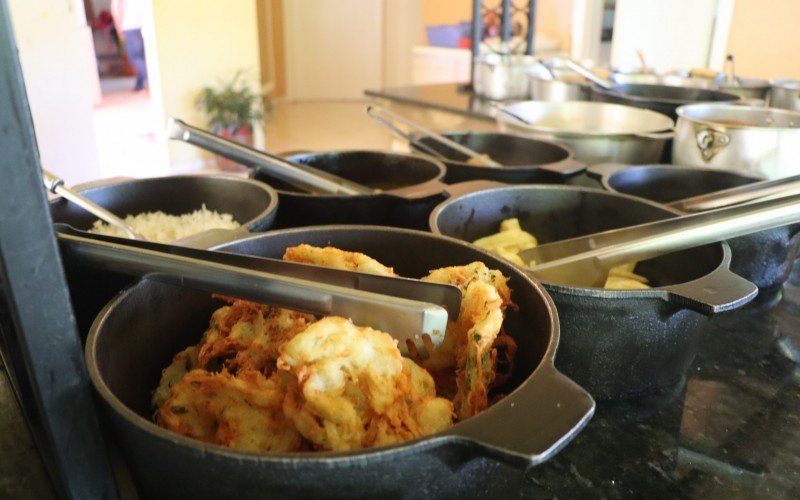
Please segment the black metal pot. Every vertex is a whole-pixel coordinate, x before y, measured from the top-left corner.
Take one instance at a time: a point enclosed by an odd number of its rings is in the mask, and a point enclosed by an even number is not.
[[[428,136],[416,138],[416,144],[412,141],[411,146],[423,153],[429,148],[453,159],[444,161],[447,168],[447,172],[444,181],[450,183],[484,179],[513,184],[526,183],[563,183],[567,178],[580,173],[585,169],[585,164],[575,160],[570,150],[555,143],[508,134],[485,132],[451,132],[442,135],[477,152],[488,155],[496,161],[502,164],[505,168],[490,168],[468,164],[466,155],[444,145]]]
[[[597,101],[622,104],[652,110],[669,116],[673,121],[677,119],[676,108],[682,105],[700,102],[715,101],[719,102],[740,100],[739,96],[730,93],[699,88],[662,85],[640,84],[615,84],[613,89],[606,89],[596,86],[592,87],[592,100]]]
[[[179,175],[175,176],[135,179],[107,179],[74,186],[83,196],[123,218],[129,214],[158,211],[174,214],[190,213],[205,204],[208,209],[231,214],[242,226],[234,230],[212,230],[213,238],[208,234],[198,235],[205,241],[224,242],[243,237],[249,232],[265,231],[273,224],[278,208],[278,195],[274,189],[262,183],[236,177],[205,175]],[[49,203],[53,222],[66,224],[80,231],[89,231],[97,217],[62,198],[57,198]],[[184,239],[190,244],[195,237]]]
[[[187,246],[198,246],[197,241],[202,241],[204,245],[213,245],[244,237],[251,231],[265,231],[273,224],[278,207],[278,196],[276,191],[267,185],[251,180],[234,177],[205,175],[182,175],[177,176],[137,179],[107,179],[75,186],[76,190],[94,202],[123,218],[127,215],[150,211],[162,211],[173,214],[188,213],[198,209],[204,203],[209,209],[232,214],[242,227],[232,230],[217,229],[184,238],[176,244]],[[121,289],[132,281],[129,277],[103,271],[74,266],[66,262],[65,267],[80,334],[85,335],[98,311]],[[86,233],[98,218],[62,198],[55,198],[50,204],[52,219],[57,224],[65,224],[78,231]]]
[[[394,446],[349,453],[310,453],[260,454],[238,451],[182,437],[157,426],[151,420],[150,398],[164,368],[179,350],[198,341],[216,305],[207,293],[145,281],[135,284],[108,304],[95,321],[86,346],[86,358],[91,379],[109,413],[117,439],[125,455],[140,494],[147,497],[235,498],[262,498],[266,494],[282,498],[381,497],[437,497],[470,496],[478,487],[485,490],[490,479],[480,472],[493,469],[490,464],[504,463],[523,468],[540,463],[556,453],[583,427],[593,413],[594,404],[590,396],[552,366],[559,337],[558,320],[551,300],[540,284],[510,264],[463,242],[422,232],[388,228],[357,226],[330,226],[270,232],[218,247],[223,250],[279,258],[287,247],[303,243],[361,251],[395,268],[403,276],[423,276],[432,268],[481,261],[511,277],[512,296],[520,310],[508,312],[505,325],[518,344],[517,361],[507,388],[508,395],[484,412],[441,433]]]
[[[636,166],[613,164],[603,164],[589,168],[589,175],[599,179],[605,189],[637,196],[662,203],[667,203],[681,199],[744,185],[761,180],[756,178],[716,169],[691,168],[665,165],[648,165]],[[788,277],[800,246],[800,224],[794,224],[728,240],[732,251],[731,270],[757,285],[764,295],[777,292]]]
[[[433,207],[443,199],[445,165],[437,160],[414,155],[376,151],[335,151],[297,154],[286,158],[293,162],[311,166],[383,191],[377,194],[349,196],[345,195],[325,195],[304,193],[289,185],[269,175],[266,171],[256,168],[250,174],[253,179],[267,183],[276,188],[279,194],[281,208],[276,219],[275,227],[282,228],[326,224],[350,224],[381,225],[420,229],[427,229],[427,218]]]
[[[641,262],[636,270],[650,279],[653,288],[649,290],[611,290],[575,287],[544,283],[557,306],[562,326],[562,341],[557,362],[559,367],[599,399],[615,399],[634,396],[670,385],[680,380],[693,360],[704,316],[738,307],[755,297],[758,288],[729,271],[730,251],[727,244],[719,243],[686,250]],[[544,185],[526,185],[489,189],[449,199],[434,209],[430,219],[433,232],[471,241],[498,231],[500,220],[517,216],[522,227],[536,236],[543,243],[666,218],[678,214],[664,206],[635,197],[576,187]]]

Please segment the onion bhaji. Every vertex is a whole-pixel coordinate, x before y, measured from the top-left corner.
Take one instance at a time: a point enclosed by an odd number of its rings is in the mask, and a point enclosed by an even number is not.
[[[328,450],[341,451],[386,445],[438,432],[489,407],[489,391],[504,380],[512,365],[516,344],[501,328],[507,306],[514,307],[505,276],[477,262],[468,265],[434,270],[423,280],[454,284],[462,289],[463,297],[458,320],[450,322],[443,342],[438,348],[424,335],[427,353],[411,352],[411,358],[402,357],[395,340],[387,333],[353,324],[349,319],[331,316],[319,319],[309,314],[218,296],[229,303],[215,311],[199,344],[180,351],[166,369],[152,399],[157,424],[167,429],[203,441],[251,451],[274,452]],[[363,254],[301,244],[286,250],[284,260],[385,275],[395,275],[392,269]]]

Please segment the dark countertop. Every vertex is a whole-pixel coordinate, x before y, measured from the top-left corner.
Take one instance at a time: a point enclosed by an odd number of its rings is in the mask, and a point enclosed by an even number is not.
[[[551,460],[524,473],[514,468],[486,460],[466,466],[480,471],[481,488],[467,490],[466,496],[573,498],[593,497],[698,498],[800,498],[800,266],[796,266],[792,278],[784,287],[782,297],[764,297],[738,311],[724,313],[707,321],[697,356],[684,381],[674,387],[645,398],[620,402],[599,402],[595,416],[577,438]],[[41,461],[34,448],[4,372],[0,372],[0,443],[4,454],[0,464],[0,498],[45,498],[54,496]]]
[[[493,105],[499,102],[479,97],[469,90],[466,84],[448,83],[441,84],[400,87],[372,90],[366,90],[365,95],[372,97],[377,97],[400,103],[436,109],[486,120],[494,121],[495,117]]]

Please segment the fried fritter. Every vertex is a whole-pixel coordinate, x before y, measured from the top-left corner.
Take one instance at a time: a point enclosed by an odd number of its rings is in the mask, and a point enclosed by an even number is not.
[[[283,413],[282,408],[284,397],[282,389],[275,377],[267,379],[258,371],[240,371],[235,377],[227,372],[213,373],[198,369],[186,374],[181,381],[172,387],[169,397],[157,413],[157,424],[176,433],[211,443],[252,451],[298,451],[303,449],[303,439]]]
[[[298,431],[318,449],[341,451],[388,444],[435,432],[452,424],[452,406],[449,401],[436,397],[434,382],[409,360],[404,361],[394,339],[387,334],[370,328],[354,326],[347,318],[326,317],[310,326],[283,346],[277,366],[294,376],[294,383],[289,384],[283,411],[294,423]]]
[[[362,253],[344,251],[333,247],[320,248],[305,244],[288,248],[283,256],[283,260],[345,270],[388,276],[396,276],[392,268],[385,266],[376,260]]]
[[[199,350],[197,346],[190,346],[177,354],[173,359],[171,364],[162,371],[162,376],[158,388],[154,391],[151,403],[156,410],[160,409],[169,397],[170,389],[175,385],[180,382],[187,373],[197,368],[198,364],[197,356]]]
[[[456,366],[456,393],[453,400],[457,418],[461,420],[476,414],[489,406],[488,392],[495,378],[496,357],[497,352],[493,345],[501,331],[506,307],[513,304],[510,300],[510,290],[507,284],[508,279],[498,271],[491,270],[480,261],[463,266],[456,266],[434,270],[422,280],[457,285],[463,293],[458,322],[449,325],[444,342],[430,353],[428,360],[419,360],[421,366],[435,371],[452,365]],[[504,353],[512,355],[515,349],[505,349]],[[509,336],[503,343],[513,342]]]
[[[223,367],[234,374],[241,370],[258,370],[268,377],[275,369],[279,347],[317,319],[312,315],[241,300],[230,299],[233,303],[214,312],[199,347],[198,366],[210,371],[218,371]]]

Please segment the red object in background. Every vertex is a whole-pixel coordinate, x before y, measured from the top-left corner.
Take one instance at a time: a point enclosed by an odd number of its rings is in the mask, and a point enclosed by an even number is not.
[[[458,41],[458,47],[461,48],[471,49],[472,45],[472,41],[471,38],[460,38]]]

